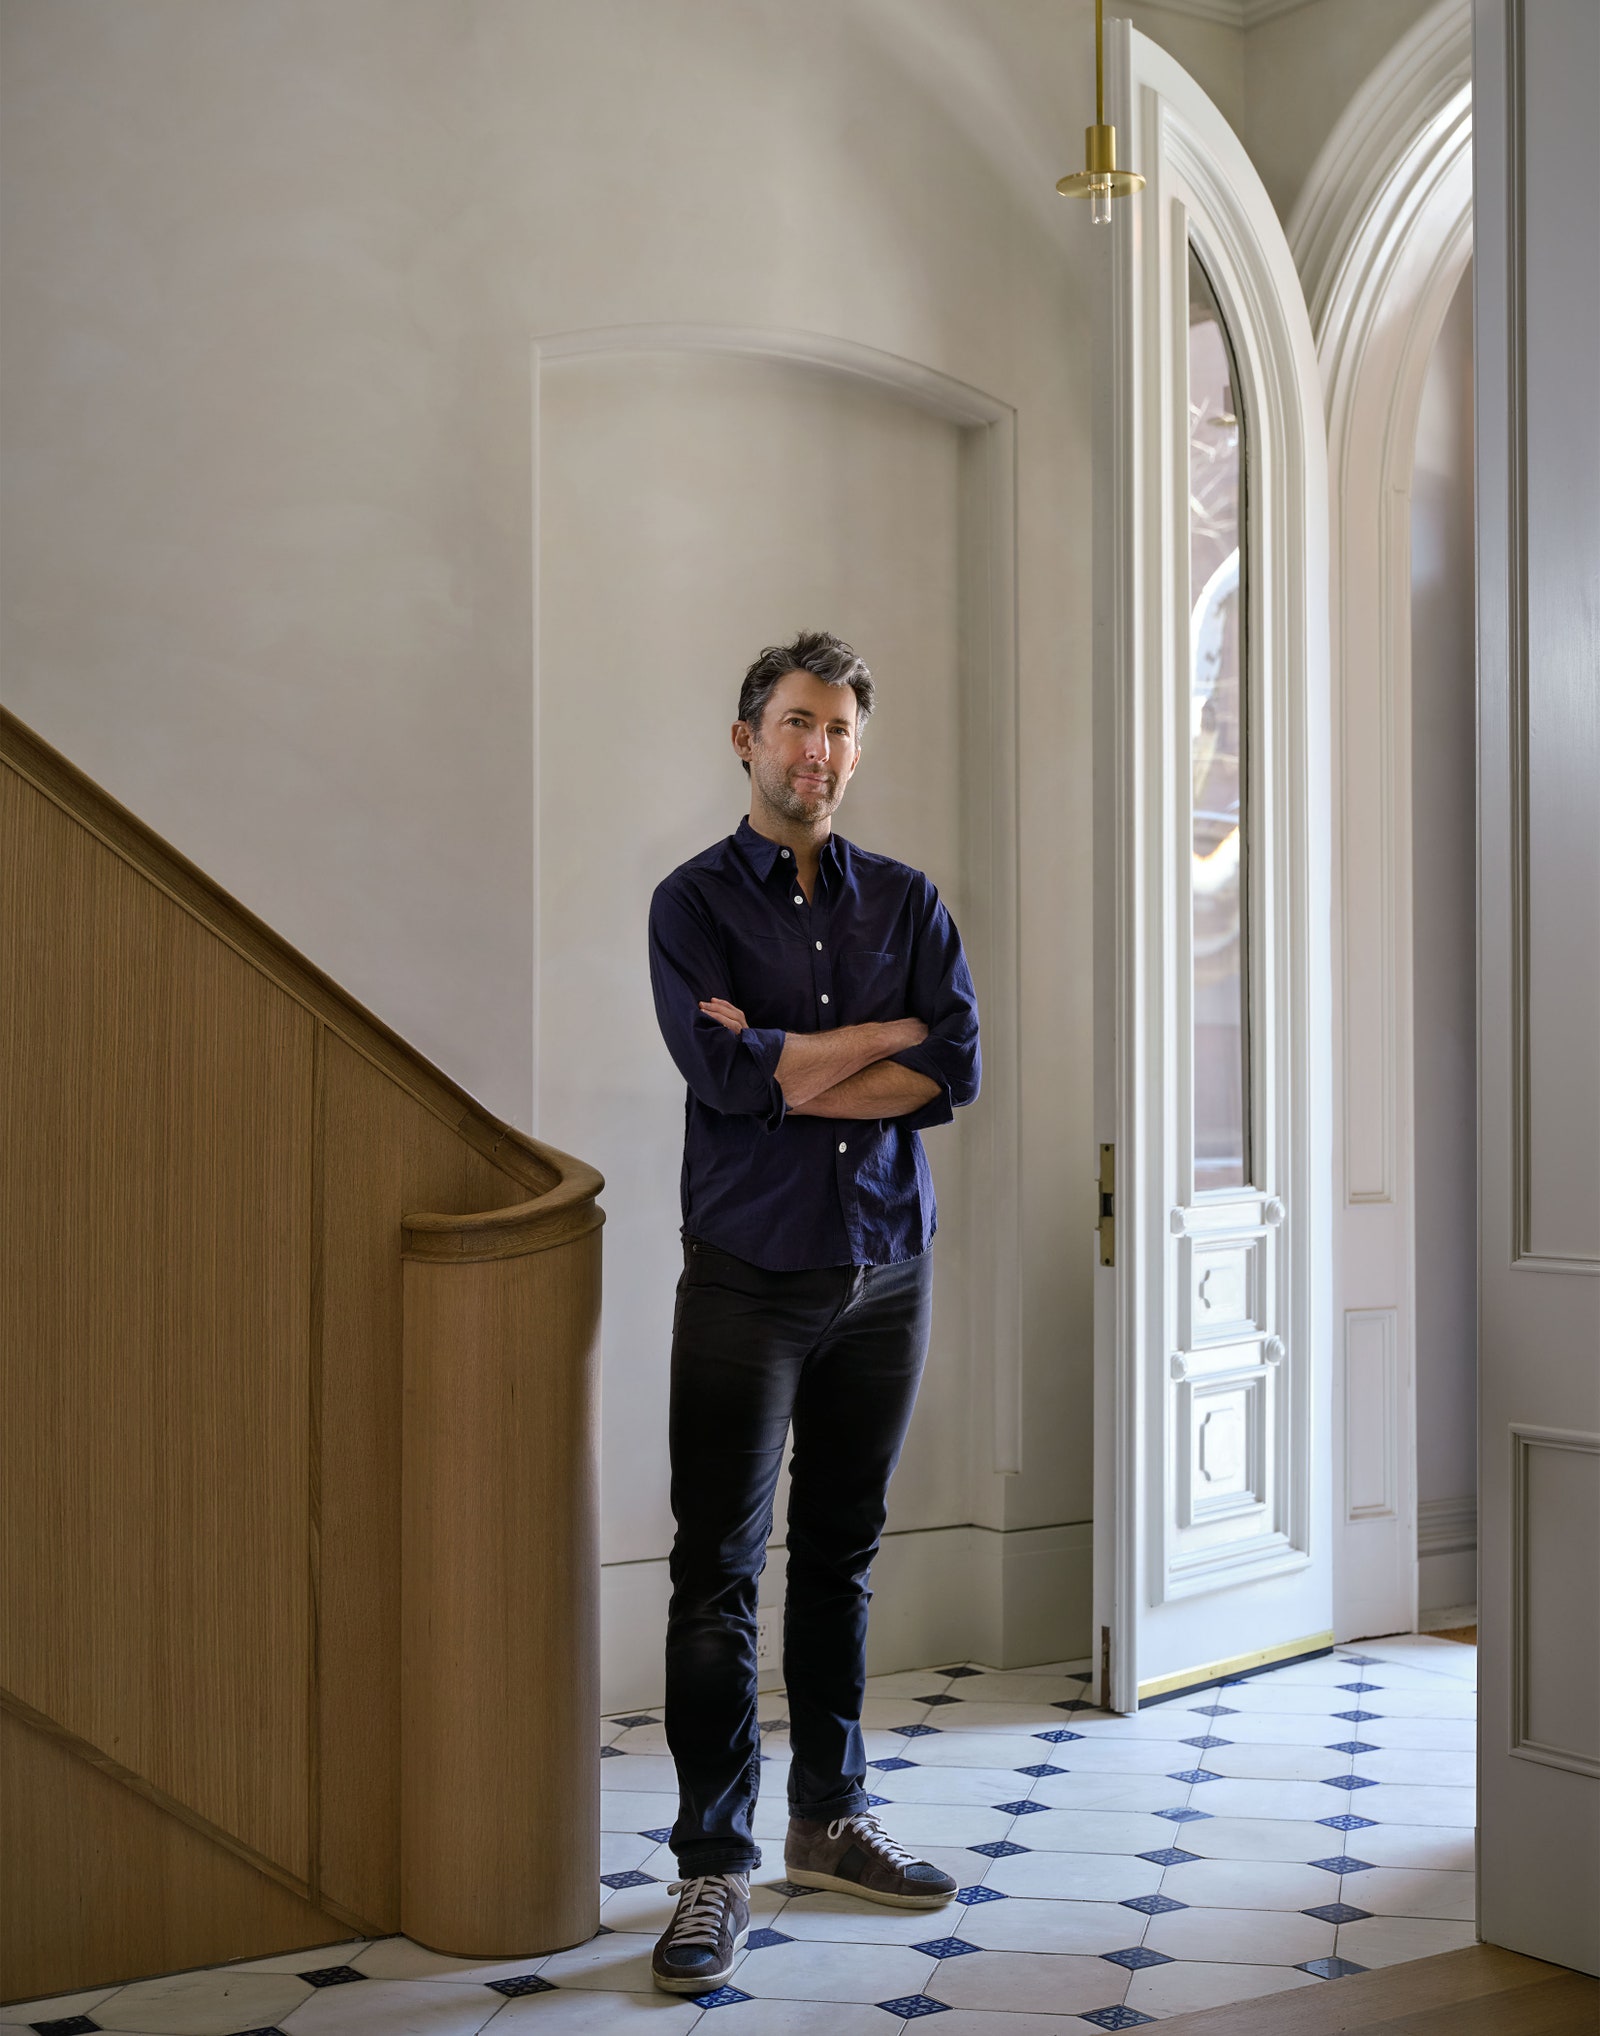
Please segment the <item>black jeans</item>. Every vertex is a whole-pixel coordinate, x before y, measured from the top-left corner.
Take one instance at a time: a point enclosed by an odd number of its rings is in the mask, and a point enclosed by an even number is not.
[[[838,1818],[864,1807],[866,1761],[861,1729],[870,1569],[884,1525],[886,1491],[906,1434],[926,1353],[931,1311],[932,1253],[892,1266],[769,1272],[702,1243],[687,1239],[674,1321],[669,1435],[675,1532],[666,1652],[666,1736],[677,1767],[681,1808],[670,1838],[683,1875],[747,1871],[761,1862],[751,1830],[760,1773],[756,1655],[757,1594],[786,1434],[793,1422],[783,1663],[790,1718],[789,1806],[799,1816]]]

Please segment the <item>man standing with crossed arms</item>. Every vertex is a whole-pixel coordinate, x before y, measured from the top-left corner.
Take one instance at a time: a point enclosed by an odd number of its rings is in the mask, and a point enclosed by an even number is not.
[[[946,1122],[979,1091],[978,1019],[973,988],[956,928],[924,874],[834,836],[831,821],[856,766],[875,691],[865,664],[838,638],[819,632],[764,651],[745,676],[731,741],[750,778],[750,813],[733,834],[673,872],[655,891],[650,918],[651,978],[662,1035],[688,1086],[682,1190],[684,1257],[674,1320],[669,1438],[675,1523],[664,1721],[679,1780],[677,1912],[654,1952],[653,1978],[664,1990],[697,1995],[723,1983],[747,1934],[759,1762],[755,1608],[785,1439],[793,1422],[783,1663],[792,1739],[785,1869],[791,1880],[905,1908],[937,1908],[956,1892],[953,1879],[892,1841],[868,1809],[861,1725],[870,1570],[929,1341],[935,1200],[919,1130]]]

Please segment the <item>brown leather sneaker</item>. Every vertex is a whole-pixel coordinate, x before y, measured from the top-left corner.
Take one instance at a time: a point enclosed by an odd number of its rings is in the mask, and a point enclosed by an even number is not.
[[[958,1883],[929,1862],[919,1861],[888,1835],[870,1812],[863,1811],[830,1821],[790,1817],[785,1848],[786,1877],[800,1885],[850,1893],[887,1906],[914,1909],[941,1907],[954,1896]]]
[[[678,1907],[670,1924],[655,1946],[652,1961],[652,1976],[655,1986],[671,1993],[696,1994],[714,1990],[727,1980],[749,1933],[749,1882],[747,1874],[725,1873],[695,1877],[671,1884],[667,1892],[680,1894]]]

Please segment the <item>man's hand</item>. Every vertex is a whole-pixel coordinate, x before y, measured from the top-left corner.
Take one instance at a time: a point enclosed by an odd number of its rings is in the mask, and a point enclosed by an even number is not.
[[[715,998],[700,1002],[698,1008],[731,1031],[739,1033],[748,1028],[745,1014],[727,1000]]]

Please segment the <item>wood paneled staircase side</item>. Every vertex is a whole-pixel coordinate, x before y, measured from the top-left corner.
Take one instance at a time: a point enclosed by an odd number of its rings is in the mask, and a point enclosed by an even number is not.
[[[597,1923],[597,1426],[600,1176],[497,1120],[14,718],[0,716],[0,1094],[7,1130],[1,1161],[4,1597],[0,1612],[0,1998],[15,1999],[402,1928],[439,1950],[514,1956],[580,1941]]]

